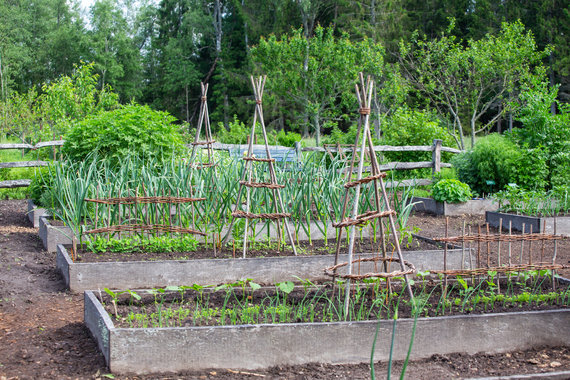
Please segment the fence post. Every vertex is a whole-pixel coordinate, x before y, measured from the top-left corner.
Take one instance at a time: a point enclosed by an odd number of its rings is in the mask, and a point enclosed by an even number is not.
[[[296,153],[296,160],[299,161],[300,161],[301,157],[301,145],[300,141],[296,141],[294,144],[295,149]]]
[[[442,140],[440,139],[435,139],[433,140],[432,151],[432,174],[435,175],[435,174],[440,172],[441,168],[441,154]]]

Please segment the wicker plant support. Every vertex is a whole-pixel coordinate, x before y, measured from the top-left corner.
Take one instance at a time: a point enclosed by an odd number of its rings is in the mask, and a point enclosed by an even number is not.
[[[274,163],[275,161],[275,159],[271,158],[266,158],[248,157],[243,157],[243,160],[246,161],[261,162],[265,162],[270,163],[268,162]]]
[[[357,181],[350,182],[345,184],[344,187],[348,189],[353,187],[371,182],[381,178],[385,178],[387,174],[387,173],[383,172],[378,174],[369,176],[361,179]]]
[[[541,233],[531,233],[533,234],[513,235],[494,234],[486,235],[481,234],[462,236],[457,236],[445,238],[435,238],[432,240],[439,242],[446,242],[450,243],[455,242],[481,242],[485,243],[496,242],[509,242],[530,241],[538,241],[561,240],[567,239],[567,237],[560,235]]]
[[[352,153],[350,165],[346,173],[346,180],[342,211],[338,222],[332,225],[340,229],[337,238],[336,252],[334,265],[328,269],[333,278],[333,284],[339,267],[347,266],[347,271],[340,276],[347,279],[345,295],[345,313],[348,313],[350,291],[350,281],[362,279],[363,274],[352,274],[352,264],[363,260],[353,260],[353,253],[356,236],[356,227],[364,224],[373,219],[388,217],[390,225],[390,230],[393,235],[397,255],[397,259],[387,257],[383,220],[379,222],[382,250],[382,256],[371,260],[382,262],[384,271],[382,277],[388,278],[398,276],[404,276],[408,294],[413,300],[413,294],[407,276],[411,267],[406,267],[398,240],[394,219],[395,212],[390,209],[390,205],[383,180],[386,174],[380,171],[372,140],[370,129],[370,118],[373,87],[374,83],[369,76],[365,82],[363,74],[360,72],[360,86],[356,85],[356,93],[359,104],[359,122],[355,141],[352,147]],[[370,182],[374,187],[374,209],[358,214],[361,186]],[[349,239],[347,263],[338,264],[340,252],[343,229],[348,228]],[[389,274],[387,262],[399,262],[401,271],[395,271],[393,276]],[[363,178],[364,161],[367,156],[370,160],[371,173],[368,177]],[[357,156],[358,160],[357,179],[352,181]],[[352,208],[348,218],[347,214],[350,199]],[[385,210],[380,210],[383,202]],[[374,276],[374,274],[367,274],[363,276]]]
[[[247,246],[247,238],[249,219],[267,219],[277,222],[277,230],[279,237],[281,234],[281,222],[284,223],[289,241],[293,250],[294,255],[297,255],[292,233],[287,220],[282,219],[290,218],[291,214],[285,212],[283,201],[279,190],[286,186],[277,184],[276,176],[274,166],[275,160],[271,156],[264,120],[262,101],[263,93],[266,80],[266,76],[260,77],[255,79],[252,75],[251,80],[255,98],[255,108],[253,121],[248,143],[248,148],[247,152],[243,158],[245,165],[239,184],[239,188],[235,204],[235,208],[232,214],[233,217],[223,242],[226,243],[233,229],[233,224],[237,218],[245,218],[245,225],[243,241],[243,257],[246,258]],[[273,212],[255,214],[250,212],[250,191],[263,188],[270,190],[272,195],[272,204],[276,210]],[[258,123],[260,124],[265,146],[266,158],[258,158],[253,156],[253,143],[255,139],[255,130]],[[253,178],[253,162],[267,163],[269,174],[269,182],[255,182]],[[246,192],[245,212],[240,209],[242,203],[241,199],[244,187]]]
[[[240,185],[252,188],[261,188],[276,189],[280,189],[285,187],[285,185],[276,184],[268,182],[255,182],[239,181]]]
[[[194,142],[191,143],[192,147],[192,150],[190,158],[190,166],[196,169],[203,169],[215,167],[213,160],[213,145],[215,141],[212,137],[207,99],[208,84],[201,83],[201,100],[199,118]],[[206,146],[207,152],[207,162],[195,163],[197,150],[199,146]],[[200,140],[201,131],[204,126],[205,140]]]
[[[360,274],[337,274],[337,269],[347,266],[349,262],[344,262],[324,269],[325,274],[332,277],[338,277],[357,281],[369,278],[382,278],[387,279],[397,277],[401,277],[414,274],[416,273],[416,268],[410,261],[403,261],[404,265],[407,269],[403,270],[387,272],[370,273]],[[400,263],[400,260],[396,258],[385,258],[376,256],[378,257],[356,259],[352,261],[352,264],[367,262],[380,262],[384,263],[389,262],[395,262]]]
[[[134,232],[151,231],[160,233],[164,233],[171,232],[169,233],[191,234],[195,234],[203,236],[206,236],[206,234],[202,232],[193,229],[180,227],[176,226],[160,225],[156,224],[128,224],[126,225],[117,225],[95,229],[86,231],[85,234],[99,234],[104,233],[127,232]]]
[[[489,271],[501,273],[519,272],[535,270],[557,270],[570,268],[570,265],[564,265],[548,263],[534,263],[532,264],[528,264],[505,266],[497,266],[485,268],[468,269],[460,270],[430,270],[430,273],[438,274],[442,274],[450,276],[462,276],[487,275]]]
[[[499,234],[490,234],[488,223],[485,227],[486,233],[481,233],[481,224],[477,229],[478,233],[472,235],[470,230],[466,236],[464,227],[462,236],[447,236],[448,224],[446,219],[446,236],[442,238],[433,238],[434,241],[445,243],[444,258],[444,270],[430,270],[431,273],[444,275],[445,280],[449,275],[454,277],[461,276],[487,276],[491,272],[504,273],[521,272],[533,270],[550,270],[554,271],[569,268],[570,266],[557,264],[556,259],[557,241],[567,239],[568,236],[556,235],[556,228],[554,234],[540,233],[532,233],[532,225],[529,233],[525,233],[524,223],[522,234],[518,235],[512,235],[512,225],[509,223],[508,234],[502,233],[502,220],[499,221]],[[470,247],[472,242],[476,242],[476,266],[471,263],[470,268],[452,269],[448,271],[446,253],[447,243],[461,243],[462,247],[468,242]],[[554,241],[554,250],[551,259],[545,257],[545,241]],[[520,252],[517,259],[513,260],[513,243],[520,243]],[[533,251],[533,242],[542,243],[534,245],[535,249],[540,249],[540,260],[533,262],[532,256],[538,253]],[[502,243],[506,243],[507,250],[505,259],[501,257]],[[552,282],[553,290],[557,286],[553,275]],[[523,260],[524,253],[528,251],[528,260]],[[495,262],[491,266],[491,256]],[[500,282],[497,287],[500,293]],[[492,249],[491,243],[496,244]],[[469,254],[471,257],[471,251],[469,247]],[[483,259],[486,253],[486,260]]]
[[[150,204],[174,204],[187,203],[201,201],[205,200],[206,198],[173,197],[172,196],[136,196],[132,197],[120,197],[114,198],[92,199],[85,199],[85,201],[99,204],[116,205]]]
[[[287,218],[291,217],[291,213],[264,213],[256,214],[248,212],[245,212],[241,210],[237,210],[231,213],[234,218],[255,219],[261,219],[278,220],[283,218]]]
[[[96,209],[101,205],[107,205],[107,225],[103,227],[98,228],[96,219],[95,228],[84,232],[86,234],[107,234],[108,238],[117,234],[121,239],[121,233],[126,232],[154,232],[160,234],[171,233],[182,234],[192,234],[206,236],[206,234],[192,228],[182,227],[182,221],[180,213],[180,205],[184,203],[191,203],[204,200],[207,198],[200,198],[173,196],[172,197],[169,190],[168,196],[138,196],[116,197],[89,199],[85,199],[85,201],[95,203]],[[158,204],[163,204],[167,211],[167,224],[161,224],[152,223],[148,218],[148,209],[154,207],[154,211],[158,213],[159,208]],[[109,225],[111,213],[111,206],[117,207],[118,219],[117,224]],[[137,210],[137,205],[144,205],[144,210],[141,216],[143,223],[132,223],[133,215],[135,220],[138,221]],[[179,225],[173,225],[171,213],[171,207],[175,205]],[[122,222],[121,215],[122,208],[126,219]],[[139,189],[137,188],[134,193],[137,194]]]
[[[360,226],[364,225],[371,220],[379,218],[386,217],[392,215],[396,215],[396,211],[390,210],[388,211],[370,211],[363,214],[359,215],[354,219],[345,218],[342,222],[337,223],[333,223],[333,227],[338,228],[344,228],[350,226]]]

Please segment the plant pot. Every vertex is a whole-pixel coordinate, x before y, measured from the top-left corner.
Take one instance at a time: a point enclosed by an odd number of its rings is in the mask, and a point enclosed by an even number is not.
[[[239,368],[251,370],[274,366],[297,365],[311,363],[347,364],[369,362],[377,321],[316,323],[265,324],[228,326],[160,328],[116,328],[111,319],[93,292],[87,291],[84,295],[84,319],[104,356],[107,364],[112,372],[141,374],[163,372],[175,372],[213,368]],[[475,354],[479,352],[496,353],[528,349],[541,346],[565,346],[570,340],[570,330],[561,326],[570,326],[570,309],[561,310],[451,316],[418,319],[411,360],[428,358],[435,354],[445,355],[453,353]],[[404,360],[411,337],[413,319],[399,319],[396,331],[393,360]],[[393,321],[381,321],[375,352],[375,360],[387,361],[389,357],[390,341]]]
[[[117,289],[134,289],[154,287],[176,286],[192,284],[205,285],[233,282],[250,278],[259,283],[273,283],[306,279],[311,281],[330,280],[324,273],[324,269],[334,264],[334,255],[272,257],[237,259],[213,259],[111,262],[85,263],[72,261],[64,245],[58,245],[56,259],[57,270],[62,273],[67,287],[74,292],[106,288]],[[403,251],[404,259],[414,264],[417,270],[421,271],[443,269],[443,250],[431,250],[427,251]],[[461,268],[462,249],[447,249],[447,269]],[[362,264],[360,269],[362,273],[373,270],[373,264]],[[340,255],[340,262],[347,262],[347,255]],[[466,254],[464,265],[468,265]]]
[[[72,242],[72,236],[73,236],[71,228],[66,226],[55,226],[50,223],[48,216],[41,216],[39,219],[39,235],[43,243],[44,248],[49,252],[56,252],[58,244],[70,245]]]

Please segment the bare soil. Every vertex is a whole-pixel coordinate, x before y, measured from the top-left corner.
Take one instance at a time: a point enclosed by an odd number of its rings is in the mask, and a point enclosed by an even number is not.
[[[31,228],[27,218],[25,201],[0,201],[0,380],[17,379],[106,379],[111,377],[103,359],[83,322],[83,295],[71,294],[65,290],[63,281],[55,270],[55,254],[45,252],[35,229]],[[425,360],[411,362],[406,373],[407,379],[452,379],[562,371],[570,371],[570,341],[567,346],[550,348],[538,347],[532,350],[512,352],[494,355],[479,354],[475,355],[456,354],[447,356],[437,355]],[[330,379],[370,379],[370,370],[367,363],[357,365],[333,365],[311,364],[300,366],[280,366],[261,371],[242,371],[235,369],[213,370],[197,372],[140,376],[114,376],[115,379]],[[411,218],[410,225],[415,225],[423,229],[420,233],[430,237],[442,236],[445,228],[445,218],[417,215]],[[570,258],[570,242],[564,241],[558,245],[558,263],[568,263]],[[375,363],[376,374],[380,379],[386,376],[387,362]],[[450,218],[450,230],[461,231],[462,218]],[[392,370],[395,375],[400,373],[401,363],[396,363]],[[483,222],[482,218],[469,218],[470,222]]]

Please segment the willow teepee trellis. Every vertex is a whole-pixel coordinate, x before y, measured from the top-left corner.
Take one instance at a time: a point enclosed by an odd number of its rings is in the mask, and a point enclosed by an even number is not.
[[[213,155],[213,145],[215,142],[212,137],[209,114],[207,102],[207,93],[209,85],[207,84],[201,83],[201,103],[198,124],[194,141],[191,143],[192,147],[190,162],[194,168],[200,169],[215,166]],[[196,158],[197,149],[205,144],[207,151],[207,161],[197,164],[194,161]],[[201,141],[200,138],[202,128],[204,126],[205,140]]]
[[[285,219],[290,218],[291,214],[285,212],[282,198],[279,190],[286,186],[277,183],[274,164],[276,160],[271,157],[264,120],[262,102],[263,92],[266,80],[266,76],[255,78],[252,75],[251,79],[256,103],[253,121],[247,151],[243,158],[245,165],[239,185],[239,188],[234,212],[232,212],[233,219],[229,227],[228,233],[224,239],[225,242],[230,234],[236,218],[245,218],[245,225],[243,243],[243,257],[246,258],[247,246],[247,237],[249,220],[256,219],[266,219],[275,221],[277,225],[277,233],[280,238],[281,234],[281,221],[283,221],[294,254],[297,254],[292,234],[289,225]],[[273,198],[271,204],[275,208],[274,212],[263,213],[255,214],[250,212],[250,191],[263,188],[270,190]],[[253,143],[255,136],[256,127],[259,122],[264,140],[266,157],[264,158],[254,156],[253,151]],[[268,167],[269,177],[269,182],[256,182],[254,175],[253,162],[266,163]],[[246,211],[241,210],[241,199],[244,187],[246,190]]]
[[[345,308],[347,310],[350,291],[350,281],[370,277],[379,277],[388,279],[392,277],[401,276],[405,278],[407,291],[412,299],[413,295],[407,276],[415,272],[415,268],[411,263],[404,261],[398,239],[394,219],[395,211],[391,210],[383,179],[387,174],[380,171],[374,149],[370,131],[370,125],[369,121],[371,100],[374,82],[368,77],[366,83],[361,72],[360,75],[361,86],[356,85],[356,92],[359,104],[359,111],[360,115],[356,138],[353,147],[351,163],[347,175],[347,179],[340,222],[334,224],[335,227],[340,229],[337,239],[335,266],[325,269],[326,273],[334,277],[338,276],[346,279]],[[394,238],[394,244],[398,257],[390,258],[386,256],[384,229],[382,221],[380,221],[382,245],[382,256],[353,260],[354,245],[356,236],[356,226],[361,226],[372,220],[389,217],[390,231]],[[370,210],[358,215],[361,186],[371,182],[373,183],[375,200],[374,204],[375,210]],[[352,274],[352,265],[366,261],[382,262],[384,269],[383,273]],[[349,229],[348,262],[344,263],[338,263],[341,245],[343,228]],[[371,174],[363,178],[364,161],[367,154],[370,158]],[[389,262],[399,262],[401,270],[392,272],[387,271]],[[355,157],[359,158],[356,180],[351,181],[354,171]],[[352,197],[350,217],[346,217],[351,191],[355,191]],[[346,274],[337,275],[337,269],[347,266]],[[382,202],[385,209],[381,211]],[[356,149],[360,143],[360,150]],[[363,139],[359,142],[361,134]]]

